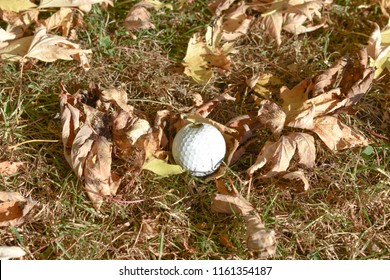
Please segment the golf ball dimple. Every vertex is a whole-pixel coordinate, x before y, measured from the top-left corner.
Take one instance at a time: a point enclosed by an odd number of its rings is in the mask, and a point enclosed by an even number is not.
[[[217,128],[209,124],[197,122],[198,123],[192,123],[185,126],[176,134],[172,146],[172,150],[174,161],[195,176],[199,176],[199,177],[208,175],[214,172],[219,166],[225,157],[226,149],[226,144],[223,136]]]

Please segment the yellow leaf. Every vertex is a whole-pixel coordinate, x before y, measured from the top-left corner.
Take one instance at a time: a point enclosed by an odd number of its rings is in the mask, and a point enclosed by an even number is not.
[[[30,9],[35,7],[37,6],[28,0],[11,0],[13,1],[7,0],[0,0],[0,8],[1,10],[17,12]]]
[[[162,176],[166,176],[180,174],[186,171],[183,168],[178,165],[170,164],[163,160],[155,158],[156,157],[152,157],[143,165],[142,169],[148,170],[153,172],[158,175]]]

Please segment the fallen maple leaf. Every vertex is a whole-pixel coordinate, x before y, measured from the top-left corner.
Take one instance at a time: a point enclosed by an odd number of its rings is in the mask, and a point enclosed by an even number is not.
[[[52,62],[58,59],[69,60],[77,60],[81,62],[81,66],[86,70],[90,68],[85,55],[93,52],[90,50],[82,50],[78,45],[67,40],[63,37],[54,35],[47,34],[45,28],[39,28],[36,32],[34,36],[25,37],[12,41],[10,41],[8,46],[0,50],[0,54],[1,58],[21,61],[26,58],[33,58],[48,62]]]
[[[5,162],[0,162],[0,176],[8,176],[17,173],[21,166],[25,165],[24,164],[23,162],[19,162],[3,161]]]
[[[24,250],[19,247],[15,246],[0,246],[0,260],[6,260],[23,257],[26,253]]]
[[[253,9],[259,9],[263,12],[261,15],[263,18],[261,26],[273,37],[279,46],[281,43],[281,31],[283,30],[297,35],[303,33],[313,31],[322,27],[325,25],[325,20],[321,20],[318,24],[314,25],[312,24],[314,17],[321,18],[320,10],[326,5],[330,5],[332,1],[310,0],[292,0],[272,1],[267,9],[263,8],[267,6],[260,0],[259,3],[255,2],[250,4]]]
[[[293,140],[286,136],[281,136],[278,141],[275,142],[267,141],[260,152],[255,162],[247,171],[248,175],[253,175],[254,172],[260,169],[267,164],[271,165],[270,166],[269,171],[261,177],[267,178],[272,177],[278,174],[278,173],[286,171],[289,166],[290,161],[293,157],[295,153],[296,148],[296,144]]]
[[[359,146],[365,146],[369,144],[369,141],[362,135],[354,131],[349,127],[343,124],[337,117],[329,116],[322,116],[324,117],[319,117],[314,120],[314,128],[312,129],[321,139],[326,145],[330,150],[336,151],[354,147]]]
[[[20,194],[16,192],[6,192],[0,191],[0,227],[9,226],[16,226],[20,225],[24,223],[29,212],[37,203],[30,198],[32,197],[25,198]]]
[[[259,177],[263,178],[268,178],[273,177],[287,170],[295,154],[297,154],[298,159],[298,163],[307,168],[313,168],[315,163],[315,153],[314,138],[310,135],[303,133],[292,132],[286,135],[282,135],[276,142],[267,141],[260,152],[255,162],[247,171],[248,174],[252,176],[256,171],[264,167],[267,167],[267,172]]]
[[[213,75],[213,68],[217,68],[223,70],[230,70],[231,61],[230,60],[229,54],[233,52],[232,48],[233,44],[227,42],[221,45],[221,40],[223,35],[222,26],[222,17],[212,26],[208,27],[205,37],[195,33],[189,41],[186,54],[183,60],[183,64],[185,67],[184,73],[189,76],[190,76],[197,82],[201,84],[205,84],[210,80]]]

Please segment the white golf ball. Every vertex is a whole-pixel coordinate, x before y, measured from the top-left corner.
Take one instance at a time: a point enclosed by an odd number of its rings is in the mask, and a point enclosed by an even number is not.
[[[208,175],[214,172],[219,166],[225,157],[226,149],[226,144],[224,138],[219,130],[210,124],[198,122],[196,123],[192,123],[185,126],[176,134],[172,146],[172,150],[174,161],[195,176],[199,176],[199,177]]]

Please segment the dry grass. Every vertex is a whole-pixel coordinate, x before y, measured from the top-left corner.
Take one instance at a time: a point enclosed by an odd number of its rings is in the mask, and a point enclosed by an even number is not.
[[[18,65],[2,61],[0,88],[0,160],[26,161],[25,167],[15,176],[0,178],[1,190],[16,191],[29,195],[39,202],[29,222],[19,228],[1,228],[1,245],[19,245],[28,252],[27,259],[248,259],[257,257],[247,251],[245,243],[245,227],[241,218],[209,212],[214,185],[185,175],[162,178],[149,173],[142,173],[126,191],[120,189],[115,200],[106,202],[100,214],[96,212],[81,189],[80,183],[67,164],[63,155],[61,143],[50,143],[43,141],[60,139],[61,124],[59,118],[58,83],[61,79],[71,93],[94,82],[106,87],[122,85],[127,91],[132,104],[153,120],[156,111],[165,108],[180,109],[193,104],[191,93],[201,93],[206,100],[236,86],[231,92],[240,102],[223,104],[212,114],[212,118],[223,123],[232,117],[251,111],[256,107],[247,96],[247,91],[239,85],[254,73],[265,71],[277,76],[289,87],[324,70],[342,55],[354,53],[368,38],[362,35],[371,33],[370,19],[384,25],[385,20],[375,5],[368,8],[358,8],[365,1],[338,1],[329,14],[332,21],[327,29],[300,36],[284,34],[282,46],[278,48],[271,42],[265,41],[263,32],[254,31],[237,43],[240,51],[234,58],[234,68],[230,76],[219,75],[205,87],[197,85],[184,75],[180,61],[184,57],[188,40],[195,31],[204,31],[211,18],[203,0],[184,8],[152,15],[157,30],[141,31],[136,40],[131,38],[120,24],[133,3],[119,2],[117,6],[104,12],[96,7],[85,19],[87,29],[79,32],[80,43],[94,51],[91,70],[86,74],[73,62],[38,63],[25,68],[22,74]],[[390,189],[389,164],[390,144],[371,134],[389,135],[389,102],[388,77],[374,83],[371,90],[357,106],[358,112],[356,116],[345,118],[345,122],[362,132],[371,139],[372,154],[366,155],[363,147],[336,154],[332,153],[317,139],[317,167],[308,173],[312,188],[304,193],[297,193],[288,183],[281,180],[267,181],[255,181],[250,200],[258,209],[267,227],[276,230],[278,241],[276,259],[390,259]],[[240,182],[243,172],[254,161],[263,141],[268,137],[267,131],[259,131],[258,141],[226,175],[244,195],[248,190]],[[29,140],[43,140],[24,144],[12,150],[8,147]]]

